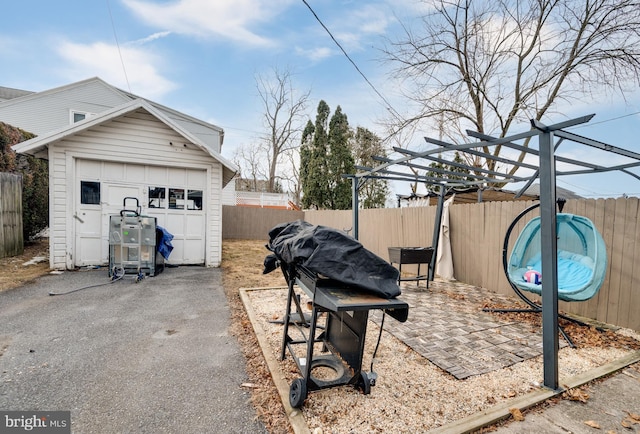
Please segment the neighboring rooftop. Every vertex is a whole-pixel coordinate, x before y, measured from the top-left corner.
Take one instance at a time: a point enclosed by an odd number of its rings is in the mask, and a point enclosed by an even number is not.
[[[35,92],[23,90],[0,86],[0,102],[16,98],[34,93]]]
[[[556,196],[560,198],[569,199],[582,199],[583,197],[570,190],[560,187],[556,185]],[[536,183],[530,186],[525,192],[525,194],[535,196],[540,196],[540,184]]]
[[[473,203],[499,201],[524,200],[539,200],[540,194],[540,187],[538,183],[534,183],[520,196],[516,198],[517,190],[511,190],[492,188],[491,187],[480,189],[476,187],[462,188],[452,188],[444,196],[448,198],[454,193],[456,196],[454,203],[458,204],[463,203]],[[428,194],[422,195],[410,194],[412,195],[396,195],[399,204],[403,201],[414,204],[412,206],[436,205],[438,198],[438,194],[430,191]],[[571,199],[582,199],[583,197],[570,190],[556,186],[556,194],[558,198]]]

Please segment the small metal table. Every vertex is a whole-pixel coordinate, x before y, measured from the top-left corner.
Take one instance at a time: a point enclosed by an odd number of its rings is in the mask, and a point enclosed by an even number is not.
[[[342,385],[351,384],[368,394],[375,383],[375,375],[368,374],[361,369],[369,310],[374,309],[381,309],[397,320],[403,322],[408,318],[408,304],[396,298],[387,299],[343,285],[333,280],[319,278],[313,273],[301,267],[289,267],[285,269],[283,264],[283,272],[288,283],[288,293],[281,353],[281,361],[285,358],[288,349],[303,376],[294,380],[290,388],[290,405],[295,408],[301,408],[309,392]],[[301,309],[299,296],[294,291],[295,284],[312,299],[312,311],[310,320],[306,319]],[[322,367],[327,368],[336,374],[331,379],[321,379],[313,375],[313,370]],[[289,333],[290,324],[296,327],[304,339],[293,339]],[[295,353],[295,346],[307,347],[304,356]],[[314,354],[315,343],[321,346],[320,354]],[[324,312],[324,324],[318,324],[318,319]],[[291,312],[294,305],[296,312]],[[308,333],[304,332],[308,326]],[[316,337],[319,328],[321,331]]]
[[[399,277],[398,282],[405,281],[415,281],[418,286],[420,281],[425,279],[427,288],[429,285],[429,272],[434,251],[433,247],[388,247],[389,261],[391,264],[398,263]],[[402,264],[417,264],[418,268],[416,277],[402,277]],[[427,273],[423,275],[420,274],[420,264],[427,264]]]

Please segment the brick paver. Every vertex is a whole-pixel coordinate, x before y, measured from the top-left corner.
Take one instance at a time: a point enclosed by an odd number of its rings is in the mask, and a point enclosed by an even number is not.
[[[483,306],[487,301],[506,304],[513,300],[508,297],[492,293],[485,289],[457,282],[434,281],[429,283],[429,289],[411,284],[403,285],[401,298],[410,305],[408,320],[404,324],[393,320],[385,322],[385,330],[389,332],[436,365],[458,379],[462,379],[503,368],[542,354],[542,330],[526,323],[511,322],[500,319],[499,315],[481,311]],[[378,322],[381,314],[372,312],[372,318]],[[561,347],[567,344],[560,340]]]

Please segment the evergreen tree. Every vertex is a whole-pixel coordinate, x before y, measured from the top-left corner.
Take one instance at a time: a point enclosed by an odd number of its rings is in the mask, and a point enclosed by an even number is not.
[[[355,135],[352,142],[352,148],[356,164],[360,166],[369,167],[376,167],[379,163],[372,158],[375,156],[387,157],[387,153],[380,138],[374,133],[365,128],[357,127]],[[380,179],[365,179],[359,188],[359,203],[362,208],[381,208],[385,206],[389,191],[388,181]]]
[[[434,161],[428,166],[449,172],[454,172],[449,174],[431,170],[426,173],[426,176],[440,178],[445,178],[450,181],[463,180],[475,181],[473,177],[469,176],[470,172],[469,169],[466,169],[456,166]],[[453,163],[462,164],[467,164],[463,159],[459,152],[456,151],[454,156]],[[427,190],[434,191],[435,189],[433,185],[427,185]]]
[[[304,208],[310,208],[323,209],[327,208],[329,201],[327,183],[328,170],[327,166],[328,142],[328,124],[330,109],[328,105],[325,101],[321,100],[318,105],[316,117],[315,125],[311,125],[310,120],[303,132],[301,148],[301,180],[303,188],[303,198],[302,203]]]
[[[329,208],[341,210],[350,209],[352,202],[352,193],[351,180],[341,176],[344,174],[353,174],[355,170],[354,165],[354,159],[349,145],[351,132],[350,132],[347,115],[343,113],[341,107],[338,106],[331,119],[329,127],[329,141],[328,172],[329,178],[328,186]]]
[[[302,195],[301,204],[303,208],[310,208],[312,200],[312,193],[311,176],[308,170],[311,158],[311,145],[313,141],[314,127],[313,123],[309,120],[304,128],[301,139],[300,154],[300,180]]]
[[[315,124],[309,121],[303,132],[300,150],[300,175],[303,195],[302,204],[304,208],[329,209],[351,209],[351,181],[341,175],[354,173],[354,161],[350,146],[351,132],[349,128],[347,117],[338,106],[329,123],[330,108],[325,101],[320,101],[318,106]]]

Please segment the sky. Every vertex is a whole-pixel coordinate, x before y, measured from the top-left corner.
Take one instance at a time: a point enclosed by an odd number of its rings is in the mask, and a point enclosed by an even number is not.
[[[256,76],[267,76],[275,69],[291,71],[295,92],[310,92],[308,118],[314,120],[318,101],[325,100],[333,111],[339,104],[353,127],[362,126],[384,137],[385,133],[380,121],[389,114],[379,92],[399,112],[407,104],[397,92],[397,85],[390,75],[390,65],[384,62],[381,49],[388,38],[393,39],[402,29],[401,23],[410,23],[425,9],[413,0],[310,0],[306,1],[371,84],[366,81],[325,30],[302,0],[23,0],[3,3],[0,29],[0,86],[33,91],[42,91],[96,76],[117,87],[224,128],[225,138],[222,155],[233,161],[235,149],[255,143],[264,132],[261,101],[256,86]],[[570,118],[595,113],[593,121],[570,131],[640,153],[640,90],[625,98],[610,95],[560,108],[564,116],[552,121],[560,122]],[[557,184],[586,197],[640,196],[640,180],[626,175],[598,174],[578,177],[559,178]],[[418,151],[427,149],[422,136],[437,137],[436,131],[419,131],[402,146]],[[410,194],[408,183],[394,183],[393,189],[396,194]],[[569,148],[564,154],[582,159],[587,151]],[[514,133],[528,129],[528,125],[513,128]]]

